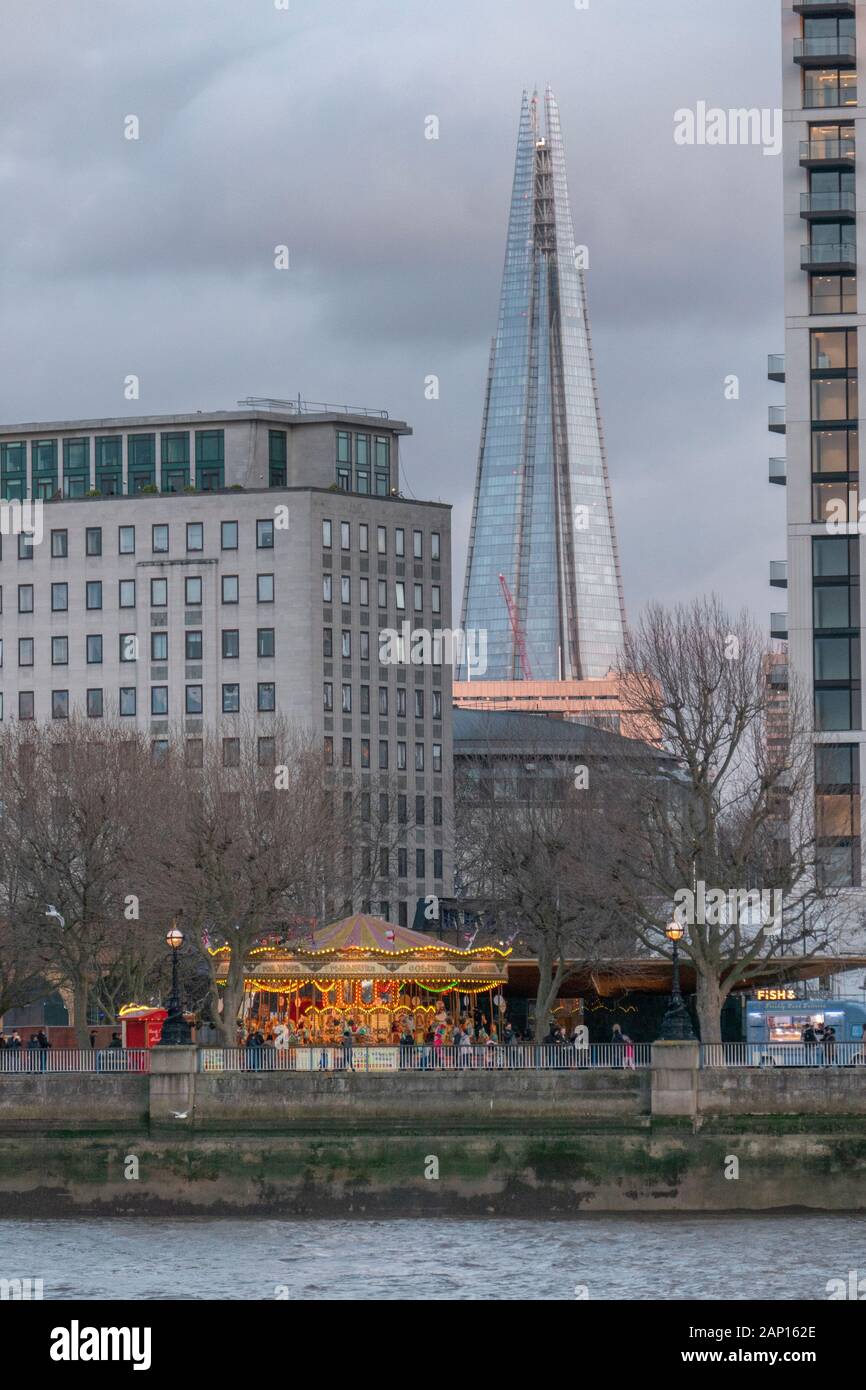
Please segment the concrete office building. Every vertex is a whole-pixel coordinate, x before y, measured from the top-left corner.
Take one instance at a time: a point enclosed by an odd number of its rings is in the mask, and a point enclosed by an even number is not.
[[[771,635],[787,640],[791,675],[812,702],[815,751],[815,812],[823,874],[834,883],[858,889],[863,880],[860,814],[863,756],[860,585],[862,540],[858,533],[859,405],[858,354],[865,344],[866,298],[856,267],[864,260],[866,120],[858,103],[857,52],[866,53],[866,5],[857,0],[783,0],[785,291],[785,355],[769,358],[769,379],[785,383],[786,407],[770,406],[769,429],[786,437],[786,458],[770,459],[770,481],[787,485],[787,561],[772,561],[770,583],[788,590],[788,610],[772,614]]]
[[[399,495],[399,440],[412,431],[383,414],[259,400],[236,411],[173,416],[71,421],[0,427],[0,485],[4,499],[42,499],[42,541],[4,534],[0,567],[0,712],[4,720],[120,719],[147,731],[157,743],[179,728],[192,740],[208,729],[229,740],[247,715],[266,738],[276,715],[304,724],[322,739],[323,759],[335,779],[377,788],[386,780],[409,800],[408,829],[380,898],[356,905],[410,923],[419,897],[452,891],[451,668],[446,664],[380,662],[379,630],[451,628],[450,509],[444,504],[409,501]]]

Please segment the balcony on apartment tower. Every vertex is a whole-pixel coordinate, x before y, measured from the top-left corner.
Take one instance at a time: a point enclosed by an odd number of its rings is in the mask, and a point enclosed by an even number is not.
[[[833,66],[853,68],[856,64],[856,39],[852,36],[837,34],[824,37],[803,37],[794,39],[793,61],[803,67],[822,67]]]
[[[794,12],[804,17],[843,16],[853,16],[855,12],[855,0],[794,0],[793,8]]]
[[[801,270],[826,274],[850,274],[856,270],[856,243],[852,240],[844,242],[813,242],[801,247]]]
[[[832,222],[847,222],[856,220],[856,198],[853,190],[837,190],[813,191],[801,193],[800,216],[809,223]]]
[[[769,483],[786,486],[787,479],[786,472],[786,457],[771,457],[769,460]]]
[[[855,142],[853,134],[840,137],[831,137],[813,136],[810,140],[800,141],[800,166],[810,169],[853,169],[855,164]]]

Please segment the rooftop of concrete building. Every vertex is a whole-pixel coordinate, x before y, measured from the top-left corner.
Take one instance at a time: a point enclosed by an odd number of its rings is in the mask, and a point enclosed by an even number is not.
[[[378,428],[402,435],[412,435],[412,428],[404,421],[391,418],[386,410],[366,407],[307,401],[300,398],[293,400],[251,397],[238,402],[234,410],[192,410],[185,413],[92,417],[61,420],[0,424],[0,435],[80,432],[98,430],[127,430],[241,422],[253,420],[276,423],[293,427],[331,423],[338,423],[370,429]]]

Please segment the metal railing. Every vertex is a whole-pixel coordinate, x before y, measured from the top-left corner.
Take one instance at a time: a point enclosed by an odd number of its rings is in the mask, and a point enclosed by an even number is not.
[[[852,59],[856,57],[856,40],[854,36],[833,35],[826,37],[812,37],[794,38],[793,54],[795,61],[806,59]]]
[[[855,142],[852,136],[844,139],[833,138],[805,140],[800,142],[800,161],[823,162],[855,161]]]
[[[803,192],[801,196],[801,214],[856,214],[856,200],[855,193],[849,190]]]
[[[650,1066],[651,1043],[638,1043],[629,1045],[595,1044],[583,1047],[522,1044],[480,1046],[428,1045],[409,1047],[385,1045],[270,1047],[201,1048],[198,1055],[198,1072],[289,1072],[336,1071],[375,1072],[458,1070],[519,1070],[644,1069]]]
[[[829,83],[825,84],[804,86],[803,103],[804,109],[819,109],[856,105],[858,101],[858,90],[856,84],[841,86]]]
[[[383,420],[389,420],[388,411],[360,406],[306,401],[299,396],[293,399],[263,398],[253,397],[245,398],[236,402],[240,408],[260,410],[269,410],[298,415],[341,414],[360,416]]]
[[[847,1042],[804,1044],[760,1044],[741,1042],[701,1044],[701,1066],[705,1068],[760,1068],[783,1067],[817,1068],[840,1066],[866,1066],[866,1044]]]
[[[801,246],[801,268],[805,269],[811,267],[824,267],[829,265],[856,266],[856,244],[852,241],[840,243],[812,243]]]
[[[32,1049],[25,1047],[19,1049],[6,1047],[0,1050],[0,1074],[67,1074],[148,1073],[150,1069],[150,1055],[148,1049],[132,1049],[114,1048],[81,1050],[46,1048]]]

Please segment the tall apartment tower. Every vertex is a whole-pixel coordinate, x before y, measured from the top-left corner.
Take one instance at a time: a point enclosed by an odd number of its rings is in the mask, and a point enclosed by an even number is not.
[[[857,263],[864,260],[866,172],[866,118],[858,103],[857,56],[866,52],[866,4],[860,0],[783,0],[785,251],[785,356],[770,358],[769,378],[786,384],[786,408],[770,407],[770,429],[786,436],[786,458],[770,459],[770,481],[787,485],[787,562],[772,562],[771,583],[789,590],[788,612],[772,615],[772,636],[787,639],[791,675],[811,703],[814,738],[815,811],[821,864],[828,880],[849,887],[861,886],[860,792],[863,770],[860,574],[863,568],[858,519],[859,428],[858,353],[866,349],[866,285],[858,282]]]
[[[582,249],[575,246],[558,109],[549,87],[544,97],[544,131],[537,96],[523,95],[497,333],[491,348],[462,611],[463,628],[487,631],[487,679],[571,680],[604,677],[617,660],[623,636],[624,609],[584,287]]]

